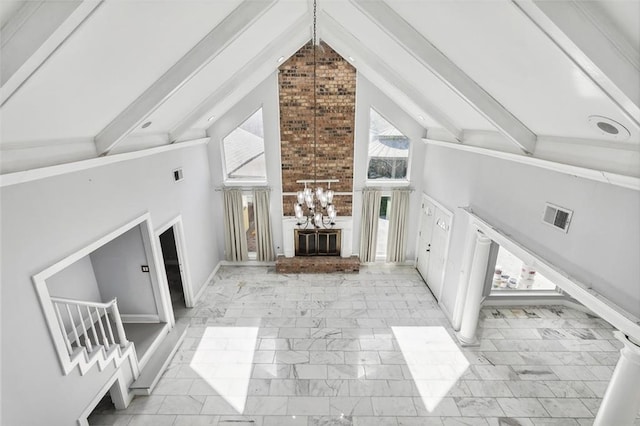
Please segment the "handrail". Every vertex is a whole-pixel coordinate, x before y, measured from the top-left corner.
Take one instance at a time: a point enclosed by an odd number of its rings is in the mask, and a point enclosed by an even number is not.
[[[117,304],[117,298],[105,303],[85,301],[74,299],[55,297],[49,297],[54,308],[65,345],[70,356],[73,356],[76,348],[84,348],[89,353],[93,352],[94,347],[108,349],[114,344],[124,348],[129,345]],[[60,310],[61,306],[66,314],[65,320]],[[67,332],[67,325],[72,330]],[[115,328],[115,337],[112,328]]]
[[[109,308],[113,305],[117,303],[117,298],[105,303],[97,302],[91,302],[74,299],[66,298],[54,297],[50,297],[51,301],[54,302],[75,305],[91,307],[100,308],[105,308],[103,309]]]

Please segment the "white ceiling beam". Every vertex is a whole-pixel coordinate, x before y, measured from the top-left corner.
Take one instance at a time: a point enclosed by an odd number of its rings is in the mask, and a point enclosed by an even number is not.
[[[462,131],[454,124],[452,120],[403,77],[396,72],[383,60],[381,56],[375,53],[359,40],[325,11],[322,12],[320,24],[324,40],[330,40],[332,46],[337,48],[341,46],[357,59],[356,68],[361,64],[366,64],[367,68],[374,72],[388,84],[395,87],[406,95],[408,99],[421,109],[451,134],[458,142],[462,136]],[[415,117],[415,112],[406,111],[410,116]]]
[[[13,18],[1,29],[0,36],[2,43],[2,59],[0,63],[0,106],[5,104],[11,97],[81,25],[102,3],[102,0],[73,0],[75,1],[57,2],[43,1],[27,2],[21,7]]]
[[[535,151],[536,135],[487,92],[465,73],[382,0],[351,0],[355,5],[403,48],[463,99],[472,106],[512,142],[518,146],[524,153],[531,154]]]
[[[270,8],[275,4],[277,0],[245,0],[225,18],[195,46],[146,90],[95,137],[97,151],[100,156],[107,154],[130,133],[141,124],[144,120],[196,74],[235,40],[249,27]]]
[[[255,73],[265,75],[257,80],[262,81],[278,67],[277,58],[281,56],[288,57],[295,53],[308,39],[309,15],[305,14],[301,17],[288,29],[270,43],[261,53],[254,57],[237,72],[228,79],[204,100],[192,111],[178,122],[169,133],[171,143],[178,141],[193,126],[204,117],[217,105],[230,96],[249,81],[253,81]]]
[[[522,12],[571,60],[605,93],[636,126],[640,127],[640,52],[629,43],[615,26],[595,10],[592,2],[576,1],[512,0],[514,5]]]

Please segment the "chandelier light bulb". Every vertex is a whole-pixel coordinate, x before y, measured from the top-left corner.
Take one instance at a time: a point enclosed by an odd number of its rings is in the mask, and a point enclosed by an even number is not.
[[[297,203],[301,205],[302,204],[305,202],[305,195],[303,191],[298,191],[297,194]]]
[[[332,190],[328,190],[327,192],[326,190],[326,200],[328,204],[332,204],[333,203],[333,199],[334,193]]]

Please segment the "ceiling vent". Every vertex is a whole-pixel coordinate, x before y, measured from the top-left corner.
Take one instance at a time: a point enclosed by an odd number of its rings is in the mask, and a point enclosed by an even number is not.
[[[175,182],[183,180],[183,172],[182,168],[178,168],[173,171],[173,175]]]
[[[548,203],[546,203],[545,210],[543,218],[543,222],[565,232],[568,232],[568,228],[572,217],[573,212],[570,210]]]
[[[625,140],[630,137],[630,133],[627,128],[615,120],[603,116],[593,115],[588,117],[588,121],[600,135],[604,136],[610,139],[621,140]]]

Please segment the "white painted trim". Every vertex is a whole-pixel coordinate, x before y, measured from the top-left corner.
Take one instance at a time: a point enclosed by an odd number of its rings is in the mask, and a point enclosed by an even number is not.
[[[120,142],[158,108],[224,50],[275,4],[277,0],[245,0],[229,14],[205,36],[188,52],[126,108],[95,137],[95,141],[98,155],[106,155]]]
[[[92,354],[88,360],[81,354],[72,358],[68,352],[64,340],[50,296],[46,282],[47,279],[81,259],[87,256],[99,248],[135,227],[143,224],[143,228],[150,229],[150,213],[147,212],[100,238],[96,241],[80,249],[42,271],[32,276],[32,280],[42,308],[45,321],[49,330],[50,335],[57,352],[59,361],[64,375],[69,374],[75,367],[79,366],[81,374],[85,374],[96,362],[101,370],[111,361],[115,361],[117,367],[126,357],[133,357],[131,361],[134,374],[138,375],[138,361],[132,344],[123,349],[118,348],[119,357],[114,354],[100,358],[99,354]],[[146,233],[142,230],[143,240]],[[154,289],[154,294],[158,292]]]
[[[205,292],[210,283],[212,283],[215,276],[222,264],[222,262],[218,262],[218,263],[202,285],[198,291],[195,295],[193,300],[194,306],[200,299]]]
[[[186,141],[174,144],[159,147],[151,148],[145,150],[114,155],[106,157],[95,158],[64,164],[0,175],[0,187],[9,186],[76,172],[93,168],[146,157],[176,150],[189,148],[208,143],[210,139],[209,137],[190,141]]]
[[[80,26],[84,23],[103,2],[103,0],[82,0],[57,27],[49,35],[41,34],[42,44],[27,58],[20,65],[0,88],[0,106],[4,105],[22,86],[48,59],[57,49],[61,47]],[[25,19],[47,19],[51,14],[47,7],[56,7],[55,2],[40,1],[38,7]],[[10,41],[17,44],[19,49],[24,42],[20,40],[20,35],[24,38],[32,38],[34,34],[24,34],[18,35],[20,28],[15,28]],[[25,22],[19,22],[19,27],[23,26]],[[2,33],[3,38],[5,34],[4,27]],[[26,2],[27,5],[33,2]],[[3,41],[3,49],[5,44]]]
[[[190,262],[187,253],[184,229],[181,215],[178,215],[156,230],[156,238],[159,243],[160,235],[165,232],[170,228],[173,228],[176,250],[177,252],[184,297],[185,297],[185,307],[192,308],[194,304],[193,290],[190,269]],[[162,274],[163,280],[166,281],[166,271],[164,267],[164,258],[162,257],[163,261],[159,264]],[[166,284],[168,286],[168,280]]]
[[[141,231],[143,244],[149,268],[149,273],[152,285],[152,289],[156,306],[157,313],[160,321],[169,323],[172,328],[175,323],[175,319],[171,305],[171,301],[168,286],[162,274],[163,269],[163,263],[160,256],[159,242],[153,232],[151,221],[150,219],[141,224]]]
[[[350,0],[357,7],[402,47],[485,118],[511,141],[519,147],[524,153],[531,154],[535,151],[536,141],[536,135],[479,85],[465,73],[452,61],[434,46],[387,4],[382,0]]]
[[[120,314],[123,323],[160,323],[159,315],[150,314]]]
[[[330,42],[331,46],[336,49],[345,46],[347,51],[356,58],[357,70],[365,75],[369,73],[375,73],[378,77],[402,92],[414,103],[444,128],[457,140],[461,138],[462,130],[440,109],[410,83],[396,72],[377,54],[370,49],[327,13],[323,11],[321,15],[322,23],[322,38]],[[405,111],[411,118],[415,117],[415,111]],[[361,64],[365,64],[364,68]]]
[[[427,144],[479,154],[515,162],[558,172],[574,176],[640,191],[640,178],[631,176],[627,176],[609,172],[596,170],[583,167],[575,166],[524,155],[511,153],[485,148],[430,139],[422,139]]]
[[[640,340],[640,318],[636,317],[586,285],[573,277],[540,255],[528,249],[507,235],[499,229],[491,225],[473,212],[471,208],[463,208],[469,215],[471,229],[477,229],[493,240],[527,264],[531,265],[565,292],[613,326],[627,335]]]

